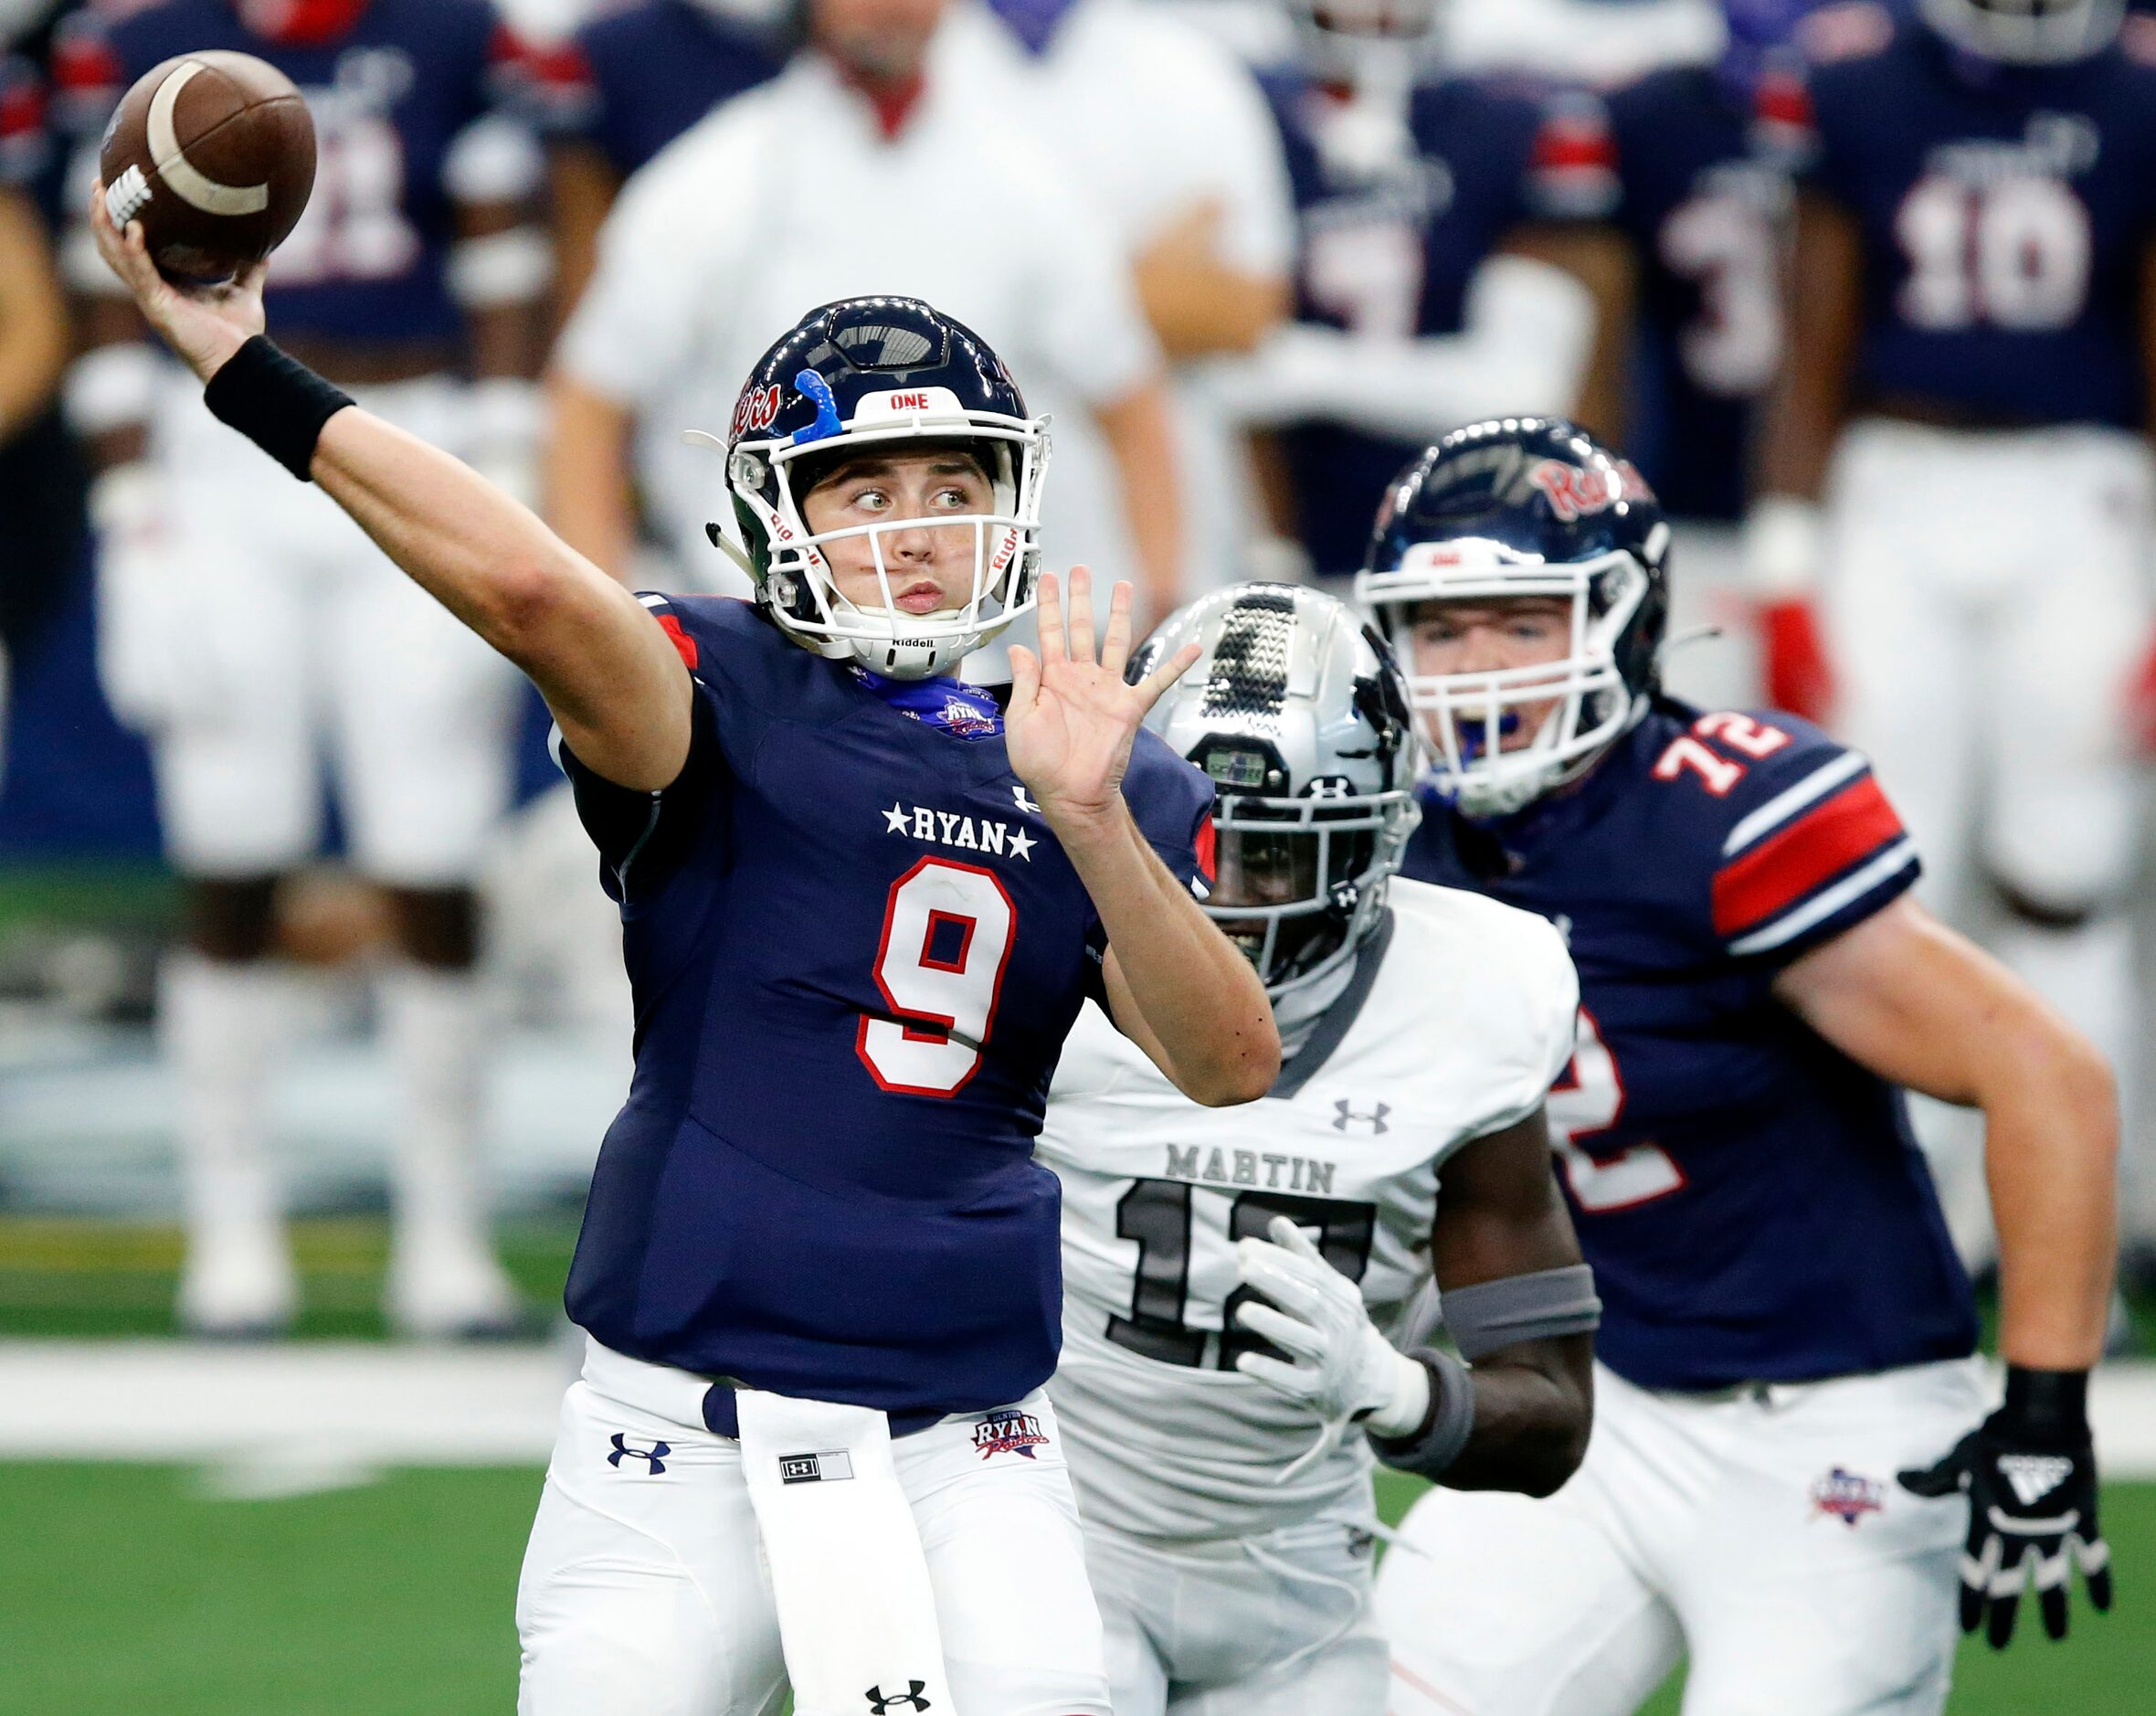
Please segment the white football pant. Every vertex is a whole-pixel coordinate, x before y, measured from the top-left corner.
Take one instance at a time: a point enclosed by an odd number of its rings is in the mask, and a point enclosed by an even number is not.
[[[164,535],[154,552],[100,567],[100,662],[110,701],[151,739],[165,843],[176,868],[190,876],[245,876],[286,871],[315,853],[321,835],[322,757],[333,761],[353,863],[366,877],[391,884],[439,888],[473,881],[512,789],[511,722],[516,708],[514,670],[403,575],[324,493],[289,476],[256,447],[210,417],[193,382],[167,391],[152,427],[152,456],[164,480]],[[465,433],[463,388],[446,377],[355,390],[363,406],[428,441],[456,452]]]
[[[1370,1613],[1372,1518],[1367,1496],[1358,1505],[1252,1538],[1170,1544],[1088,1525],[1087,1561],[1105,1631],[1112,1702],[1116,1716],[1379,1716],[1384,1708],[1389,1651]]]
[[[2133,678],[2151,643],[2151,548],[2156,545],[2156,469],[2140,438],[2098,427],[1976,433],[1867,418],[1844,433],[1828,482],[1827,641],[1838,683],[1840,736],[1868,755],[1924,858],[1923,898],[1962,926],[1994,925],[1982,937],[2103,1052],[2126,1088],[2139,1049],[2129,913],[2139,853],[2139,779],[2126,714]],[[1971,1128],[1934,1123],[1923,1127],[1959,1242],[1981,1262],[1989,1251],[1988,1212]],[[2129,1158],[2128,1226],[2156,1226],[2156,1183]],[[1972,870],[2058,918],[2048,925],[2001,908],[1972,884]]]
[[[523,1649],[520,1716],[777,1716],[787,1686],[777,1616],[738,1446],[701,1423],[702,1380],[624,1358],[592,1343],[583,1379],[570,1389],[521,1577],[516,1614]],[[1100,1620],[1087,1584],[1078,1514],[1052,1407],[1039,1391],[1001,1414],[956,1416],[890,1445],[925,1552],[956,1716],[1109,1716]],[[977,1446],[977,1423],[1012,1413],[1029,1415],[1045,1440],[1020,1447]],[[914,1709],[904,1688],[882,1687],[860,1707],[901,1716]]]
[[[1688,1652],[1686,1716],[1932,1716],[1944,1706],[1958,1634],[1958,1570],[1968,1510],[1962,1499],[1918,1500],[1896,1483],[1897,1470],[1936,1463],[1988,1410],[1979,1362],[1958,1361],[1808,1384],[1757,1386],[1707,1397],[1643,1392],[1597,1366],[1595,1423],[1582,1468],[1553,1499],[1433,1489],[1417,1502],[1379,1570],[1374,1607],[1394,1651],[1389,1716],[1630,1716]]]

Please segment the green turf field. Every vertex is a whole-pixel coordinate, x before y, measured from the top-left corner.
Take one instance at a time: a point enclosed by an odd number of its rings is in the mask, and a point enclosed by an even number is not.
[[[540,1474],[526,1468],[407,1471],[368,1487],[268,1502],[209,1499],[193,1473],[170,1467],[53,1463],[0,1467],[0,1716],[508,1716],[514,1696],[513,1590]],[[2003,1656],[1968,1647],[1951,1710],[1964,1716],[2126,1716],[2151,1709],[2156,1653],[2156,1485],[2108,1489],[2107,1522],[2119,1562],[2120,1606],[2103,1621],[2077,1616],[2077,1637],[2058,1647],[2032,1634]],[[1413,1485],[1396,1479],[1383,1492],[1389,1516],[1404,1509]],[[1650,1711],[1675,1711],[1667,1693]]]

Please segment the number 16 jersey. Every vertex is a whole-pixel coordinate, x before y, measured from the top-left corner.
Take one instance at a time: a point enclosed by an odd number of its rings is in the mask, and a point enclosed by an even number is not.
[[[601,850],[603,884],[619,905],[636,1012],[634,1083],[600,1152],[566,1295],[569,1315],[605,1345],[633,1357],[787,1395],[872,1406],[903,1420],[1006,1405],[1042,1384],[1056,1362],[1060,1284],[1056,1181],[1030,1158],[1049,1078],[1084,995],[1100,992],[1101,924],[1075,871],[1010,767],[1001,733],[967,739],[908,716],[836,664],[800,650],[744,601],[646,597],[692,672],[694,740],[681,777],[661,793],[633,792],[604,781],[563,748],[581,817]],[[1198,875],[1197,834],[1210,814],[1210,785],[1150,733],[1140,732],[1123,789],[1152,849],[1187,883]]]
[[[1040,1153],[1062,1181],[1066,1287],[1064,1361],[1051,1389],[1088,1520],[1153,1540],[1213,1539],[1258,1533],[1305,1519],[1367,1484],[1371,1456],[1358,1435],[1283,1485],[1282,1475],[1319,1433],[1310,1413],[1234,1368],[1237,1355],[1258,1343],[1233,1320],[1241,1301],[1234,1246],[1284,1214],[1312,1233],[1328,1262],[1359,1285],[1374,1319],[1397,1335],[1431,1271],[1430,1238],[1444,1160],[1464,1143],[1518,1122],[1540,1105],[1570,1053],[1578,986],[1559,938],[1539,920],[1465,892],[1395,880],[1380,930],[1360,953],[1347,990],[1319,1019],[1265,1099],[1231,1108],[1205,1108],[1187,1099],[1094,1008],[1082,1014],[1052,1087]]]

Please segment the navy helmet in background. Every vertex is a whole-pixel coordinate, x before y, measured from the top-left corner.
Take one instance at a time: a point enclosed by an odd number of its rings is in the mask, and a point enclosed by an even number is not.
[[[1421,712],[1439,791],[1474,816],[1506,815],[1578,775],[1645,713],[1659,688],[1657,659],[1666,624],[1669,526],[1651,489],[1632,464],[1562,418],[1492,419],[1451,432],[1404,471],[1385,494],[1356,589],[1407,671],[1411,700]],[[1531,596],[1569,602],[1572,646],[1565,658],[1544,666],[1434,675],[1418,673],[1411,635],[1424,603],[1495,603]],[[1529,742],[1506,745],[1546,705]]]

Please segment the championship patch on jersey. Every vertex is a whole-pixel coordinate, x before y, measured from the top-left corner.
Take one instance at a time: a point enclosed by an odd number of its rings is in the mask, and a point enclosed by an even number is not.
[[[1882,1510],[1885,1490],[1882,1482],[1858,1475],[1836,1466],[1814,1483],[1812,1491],[1814,1517],[1838,1517],[1848,1528],[1855,1529],[1865,1516]]]
[[[1030,1460],[1035,1458],[1033,1448],[1047,1445],[1050,1439],[1041,1430],[1039,1419],[1032,1414],[1012,1412],[995,1414],[978,1423],[974,1431],[974,1444],[984,1460],[1003,1453],[1014,1453]]]

